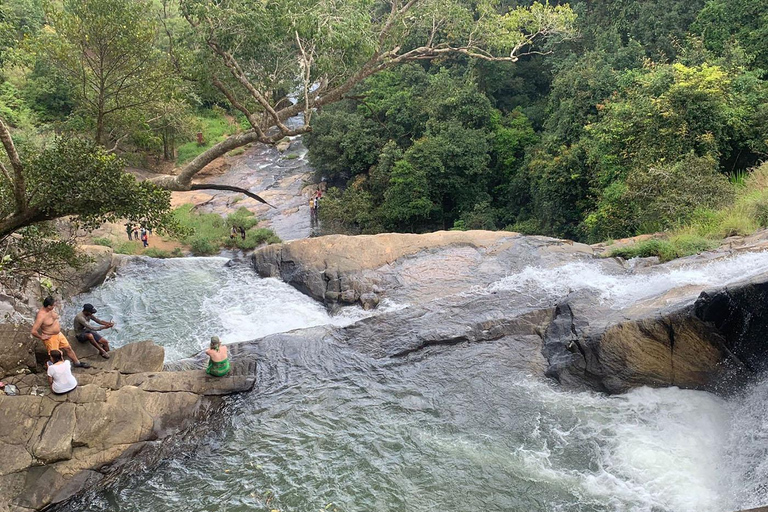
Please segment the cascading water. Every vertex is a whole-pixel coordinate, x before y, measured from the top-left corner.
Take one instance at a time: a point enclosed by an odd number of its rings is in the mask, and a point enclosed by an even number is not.
[[[298,328],[327,324],[344,325],[368,315],[355,308],[350,308],[331,318],[323,306],[276,279],[262,279],[251,269],[245,266],[226,267],[227,259],[214,257],[159,260],[148,258],[138,259],[121,269],[117,277],[88,293],[79,296],[64,307],[63,318],[73,318],[85,302],[96,305],[98,319],[115,321],[116,327],[102,332],[115,347],[134,341],[150,339],[165,347],[167,360],[172,361],[192,354],[207,347],[210,337],[216,334],[226,343],[249,340]]]
[[[620,396],[565,391],[545,379],[513,371],[518,353],[501,341],[434,348],[397,359],[371,359],[348,346],[322,341],[267,340],[256,343],[259,375],[255,392],[233,399],[222,429],[195,444],[195,449],[166,460],[154,470],[127,478],[67,505],[66,510],[143,511],[153,510],[374,511],[576,511],[719,512],[760,505],[767,498],[768,382],[759,382],[728,400],[701,391],[641,388]],[[248,268],[226,268],[222,258],[135,262],[93,293],[76,298],[77,306],[91,301],[121,328],[111,336],[118,342],[150,338],[166,345],[169,360],[198,351],[211,333],[222,334],[225,341],[237,341],[295,328],[333,322],[350,323],[364,314],[349,311],[343,320],[329,317],[320,306],[278,281],[258,279]],[[616,308],[688,283],[706,287],[768,270],[768,254],[754,254],[700,266],[633,276],[605,274],[598,261],[546,270],[528,268],[493,285],[532,294],[538,288],[548,302],[579,287],[594,287]]]

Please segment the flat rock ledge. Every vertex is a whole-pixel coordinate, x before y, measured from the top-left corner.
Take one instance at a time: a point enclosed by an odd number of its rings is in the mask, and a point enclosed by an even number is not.
[[[128,459],[202,420],[222,405],[224,395],[248,391],[254,387],[254,375],[213,378],[198,370],[171,372],[163,370],[163,348],[147,341],[128,345],[114,351],[110,360],[91,361],[99,368],[74,369],[79,388],[65,395],[52,395],[44,373],[21,374],[4,378],[5,382],[19,387],[19,396],[0,395],[0,512],[23,512],[41,509],[67,499],[86,487],[91,487]]]

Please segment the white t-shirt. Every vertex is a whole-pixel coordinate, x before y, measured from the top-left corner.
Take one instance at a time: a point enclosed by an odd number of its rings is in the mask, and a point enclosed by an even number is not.
[[[69,360],[66,360],[62,363],[56,364],[52,364],[48,367],[47,374],[53,378],[52,389],[54,393],[65,393],[75,388],[78,384],[71,371],[71,364]]]

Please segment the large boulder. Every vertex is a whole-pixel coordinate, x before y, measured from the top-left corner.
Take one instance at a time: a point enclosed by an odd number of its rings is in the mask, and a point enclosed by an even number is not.
[[[375,307],[383,297],[413,301],[428,300],[461,292],[472,286],[483,286],[526,264],[537,263],[546,265],[553,261],[593,257],[593,250],[587,245],[543,237],[525,237],[512,232],[470,231],[441,231],[427,234],[388,234],[353,236],[335,235],[312,238],[267,246],[255,251],[250,258],[254,267],[262,277],[277,277],[324,304],[360,304],[367,308]]]
[[[36,358],[35,353],[36,339],[30,335],[31,325],[26,323],[19,324],[11,323],[0,324],[0,380],[9,375],[16,375],[20,373],[25,373],[36,367]]]
[[[149,341],[116,349],[107,369],[76,370],[79,387],[67,395],[52,395],[44,374],[27,374],[9,378],[5,381],[16,385],[21,393],[15,396],[0,395],[0,447],[3,451],[3,461],[0,465],[0,511],[38,510],[68,498],[85,487],[94,485],[125,459],[197,422],[204,420],[212,409],[219,406],[223,395],[251,390],[254,384],[254,375],[242,373],[222,378],[213,378],[198,370],[175,372],[161,372],[162,357],[158,368],[157,356],[164,350]],[[141,363],[131,359],[149,357],[142,373]]]
[[[69,296],[84,292],[102,283],[111,274],[115,267],[113,261],[114,251],[109,247],[94,245],[79,246],[80,251],[88,258],[88,262],[80,269],[69,271],[67,278],[59,283],[60,290],[63,295]]]

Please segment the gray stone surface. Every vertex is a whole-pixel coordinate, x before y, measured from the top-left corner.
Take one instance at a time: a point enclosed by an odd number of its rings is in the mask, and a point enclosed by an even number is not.
[[[207,411],[218,406],[222,395],[246,391],[253,387],[255,379],[253,373],[214,379],[197,370],[174,372],[162,372],[163,349],[148,341],[119,348],[105,369],[76,369],[75,374],[80,386],[66,395],[52,395],[44,374],[26,374],[8,378],[6,382],[16,384],[22,394],[15,396],[0,395],[0,448],[3,454],[0,464],[0,510],[36,510],[65,499],[103,477],[102,471],[122,457],[136,454],[146,443],[166,438],[207,416]]]

